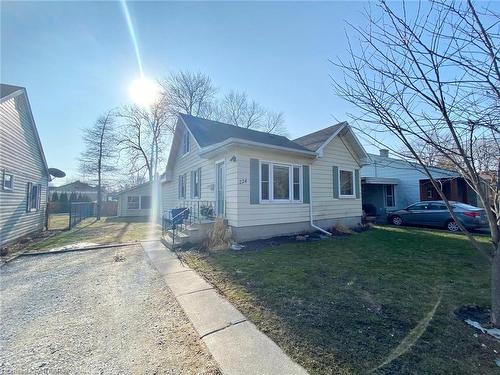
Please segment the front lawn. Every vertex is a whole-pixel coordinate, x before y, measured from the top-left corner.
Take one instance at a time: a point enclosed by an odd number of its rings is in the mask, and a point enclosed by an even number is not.
[[[479,374],[499,373],[494,359],[500,358],[500,344],[484,335],[480,335],[455,317],[454,312],[460,306],[470,304],[489,306],[489,268],[486,261],[474,252],[464,236],[438,231],[409,228],[377,227],[364,233],[315,242],[286,244],[257,251],[232,251],[206,256],[190,252],[183,255],[189,264],[200,272],[265,333],[273,339],[293,358],[310,372],[319,374],[342,373],[366,373],[375,368],[374,374]],[[396,353],[404,354],[376,370]],[[487,237],[478,238],[487,247]],[[427,327],[425,318],[432,318]]]
[[[137,218],[105,217],[98,221],[94,218],[89,218],[84,220],[80,223],[70,230],[61,231],[40,241],[36,241],[26,246],[26,250],[45,250],[79,243],[92,244],[124,243],[129,242],[160,238],[160,230],[159,225],[149,223],[146,218]]]

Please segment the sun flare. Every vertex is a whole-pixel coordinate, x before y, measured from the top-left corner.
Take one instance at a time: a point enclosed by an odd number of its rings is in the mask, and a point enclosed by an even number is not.
[[[148,107],[155,103],[158,99],[160,95],[160,91],[157,83],[149,78],[142,77],[133,81],[129,87],[129,95],[133,102],[138,105],[144,107]]]

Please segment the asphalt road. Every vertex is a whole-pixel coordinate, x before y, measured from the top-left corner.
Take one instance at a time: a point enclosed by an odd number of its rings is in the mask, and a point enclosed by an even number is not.
[[[111,374],[125,373],[144,374],[179,374],[218,373],[217,366],[161,277],[148,261],[140,245],[112,249],[21,257],[0,267],[0,374],[46,373]]]

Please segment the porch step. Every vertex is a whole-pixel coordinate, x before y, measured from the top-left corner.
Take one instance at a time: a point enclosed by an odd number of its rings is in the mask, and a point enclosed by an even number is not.
[[[172,234],[170,231],[166,231],[164,235],[162,237],[162,241],[167,247],[171,249],[182,246],[183,245],[188,242],[190,237],[189,234],[182,232],[176,232],[175,235],[175,242]]]

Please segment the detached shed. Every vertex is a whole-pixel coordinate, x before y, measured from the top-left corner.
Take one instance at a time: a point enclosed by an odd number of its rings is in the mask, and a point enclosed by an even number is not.
[[[117,215],[121,217],[137,217],[141,216],[143,217],[151,215],[152,199],[152,184],[148,182],[120,192],[118,194],[118,210]]]

